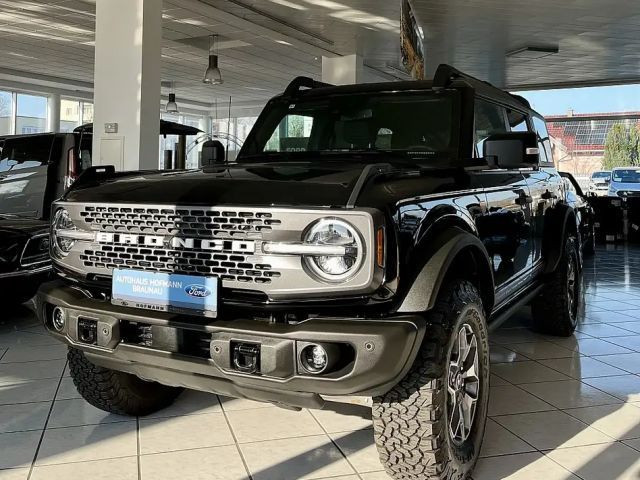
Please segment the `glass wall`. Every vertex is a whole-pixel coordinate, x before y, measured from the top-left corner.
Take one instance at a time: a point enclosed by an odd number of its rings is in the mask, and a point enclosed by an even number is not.
[[[0,135],[8,135],[12,133],[13,127],[13,93],[6,91],[0,91]]]
[[[66,99],[61,99],[60,118],[60,132],[72,132],[76,127],[93,121],[93,104],[90,102]]]
[[[47,125],[47,96],[41,96],[33,95],[18,93],[17,98],[16,118],[15,131],[16,134],[28,134],[45,132]]]

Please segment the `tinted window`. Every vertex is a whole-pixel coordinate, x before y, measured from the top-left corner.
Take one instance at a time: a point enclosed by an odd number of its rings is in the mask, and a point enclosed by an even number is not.
[[[535,130],[537,134],[540,151],[540,160],[543,162],[553,162],[550,140],[545,121],[538,117],[534,117],[533,120]]]
[[[16,170],[20,169],[37,167],[48,163],[50,156],[54,135],[44,135],[29,137],[9,138],[5,141],[0,158],[0,171]]]
[[[491,135],[507,132],[503,107],[481,100],[477,100],[475,107],[475,125],[476,143],[479,155],[482,155],[484,142]]]
[[[515,110],[511,110],[507,109],[507,116],[509,125],[512,132],[528,132],[527,115]]]

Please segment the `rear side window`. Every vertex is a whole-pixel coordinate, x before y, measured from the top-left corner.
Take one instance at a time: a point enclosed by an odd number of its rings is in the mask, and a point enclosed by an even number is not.
[[[546,122],[542,119],[538,117],[533,117],[533,122],[535,131],[537,135],[540,152],[540,158],[541,162],[545,162],[552,163],[553,161],[550,139],[546,125]]]
[[[52,135],[26,137],[10,138],[5,140],[0,157],[0,172],[12,171],[21,169],[37,167],[45,165],[49,162],[54,136]]]
[[[475,127],[476,143],[478,154],[482,156],[484,141],[490,136],[496,134],[505,133],[508,131],[506,125],[504,108],[498,105],[482,100],[477,100],[475,106]]]

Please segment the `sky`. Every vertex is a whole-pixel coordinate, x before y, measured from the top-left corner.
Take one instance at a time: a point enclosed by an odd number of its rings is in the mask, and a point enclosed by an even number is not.
[[[569,89],[536,91],[514,92],[527,98],[532,104],[533,108],[543,115],[564,115],[571,109],[576,113],[599,113],[640,111],[640,84],[634,85],[599,87],[590,87]]]

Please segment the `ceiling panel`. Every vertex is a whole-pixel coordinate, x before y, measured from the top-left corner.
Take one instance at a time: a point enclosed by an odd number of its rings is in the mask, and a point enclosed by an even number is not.
[[[399,64],[399,0],[164,0],[163,7],[162,81],[175,81],[178,97],[206,103],[225,102],[231,95],[236,103],[261,102],[284,89],[295,75],[321,76],[321,55],[362,54],[368,65],[387,72]],[[412,0],[426,36],[427,64],[435,65],[443,60],[484,78],[492,78],[506,63],[507,83],[512,86],[629,80],[640,79],[640,3],[626,0],[595,0],[569,0],[562,2],[547,0]],[[1,67],[91,83],[93,76],[95,2],[88,0],[0,0],[0,53]],[[207,63],[206,37],[213,33],[221,35],[220,64],[226,83],[213,87],[202,84],[201,79]],[[527,61],[505,58],[505,53],[526,46],[558,46],[560,53],[542,59]]]

